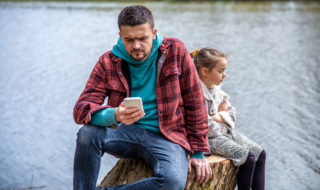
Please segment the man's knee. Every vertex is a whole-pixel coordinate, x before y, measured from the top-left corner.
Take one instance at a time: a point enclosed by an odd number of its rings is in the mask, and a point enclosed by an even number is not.
[[[182,168],[175,170],[172,168],[170,169],[169,169],[164,172],[161,173],[163,174],[158,175],[159,183],[161,187],[160,189],[167,190],[183,190],[185,186],[187,179],[188,172],[187,169],[185,171],[181,170]]]
[[[187,180],[188,170],[188,160],[186,151],[179,145],[175,144],[173,144],[173,148],[174,156],[170,155],[169,156],[170,164],[166,164],[166,169],[161,172],[165,184],[163,189],[178,190],[183,190],[185,186]]]
[[[77,138],[77,145],[84,145],[86,146],[94,144],[101,144],[103,141],[106,133],[105,131],[106,129],[102,127],[98,127],[93,125],[85,125],[78,131]]]
[[[167,174],[159,178],[158,179],[159,184],[160,188],[158,189],[165,190],[183,190],[185,186],[186,182],[186,179],[182,178],[181,175],[172,175],[168,173]]]

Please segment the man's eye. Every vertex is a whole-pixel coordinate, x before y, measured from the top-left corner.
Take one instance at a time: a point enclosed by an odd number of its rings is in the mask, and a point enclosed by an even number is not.
[[[140,38],[140,41],[144,41],[148,38]]]

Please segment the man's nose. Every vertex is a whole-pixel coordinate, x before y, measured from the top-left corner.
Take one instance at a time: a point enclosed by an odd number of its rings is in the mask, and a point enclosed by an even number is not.
[[[227,76],[226,73],[223,73],[223,78],[225,78]]]
[[[133,48],[136,49],[140,49],[141,45],[139,41],[135,41],[133,44]]]

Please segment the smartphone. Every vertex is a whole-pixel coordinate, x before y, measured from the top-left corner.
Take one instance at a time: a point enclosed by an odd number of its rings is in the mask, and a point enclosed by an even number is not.
[[[139,97],[128,97],[124,99],[124,104],[126,108],[137,108],[143,110],[143,106],[142,99]]]

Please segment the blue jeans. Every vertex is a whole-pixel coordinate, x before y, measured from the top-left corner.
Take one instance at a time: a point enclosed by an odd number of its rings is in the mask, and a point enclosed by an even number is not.
[[[159,189],[168,190],[180,190],[184,189],[187,178],[188,170],[188,164],[187,151],[179,145],[170,141],[161,134],[148,131],[132,125],[122,125],[117,129],[113,129],[104,127],[100,127],[92,125],[84,125],[80,130],[79,129],[74,161],[74,175],[73,184],[74,190],[95,190],[97,179],[100,167],[101,158],[104,152],[106,152],[117,157],[126,158],[142,158],[154,169],[154,176],[140,180],[136,182],[128,184],[105,188],[105,190],[120,190],[124,189],[129,190],[155,190]]]

